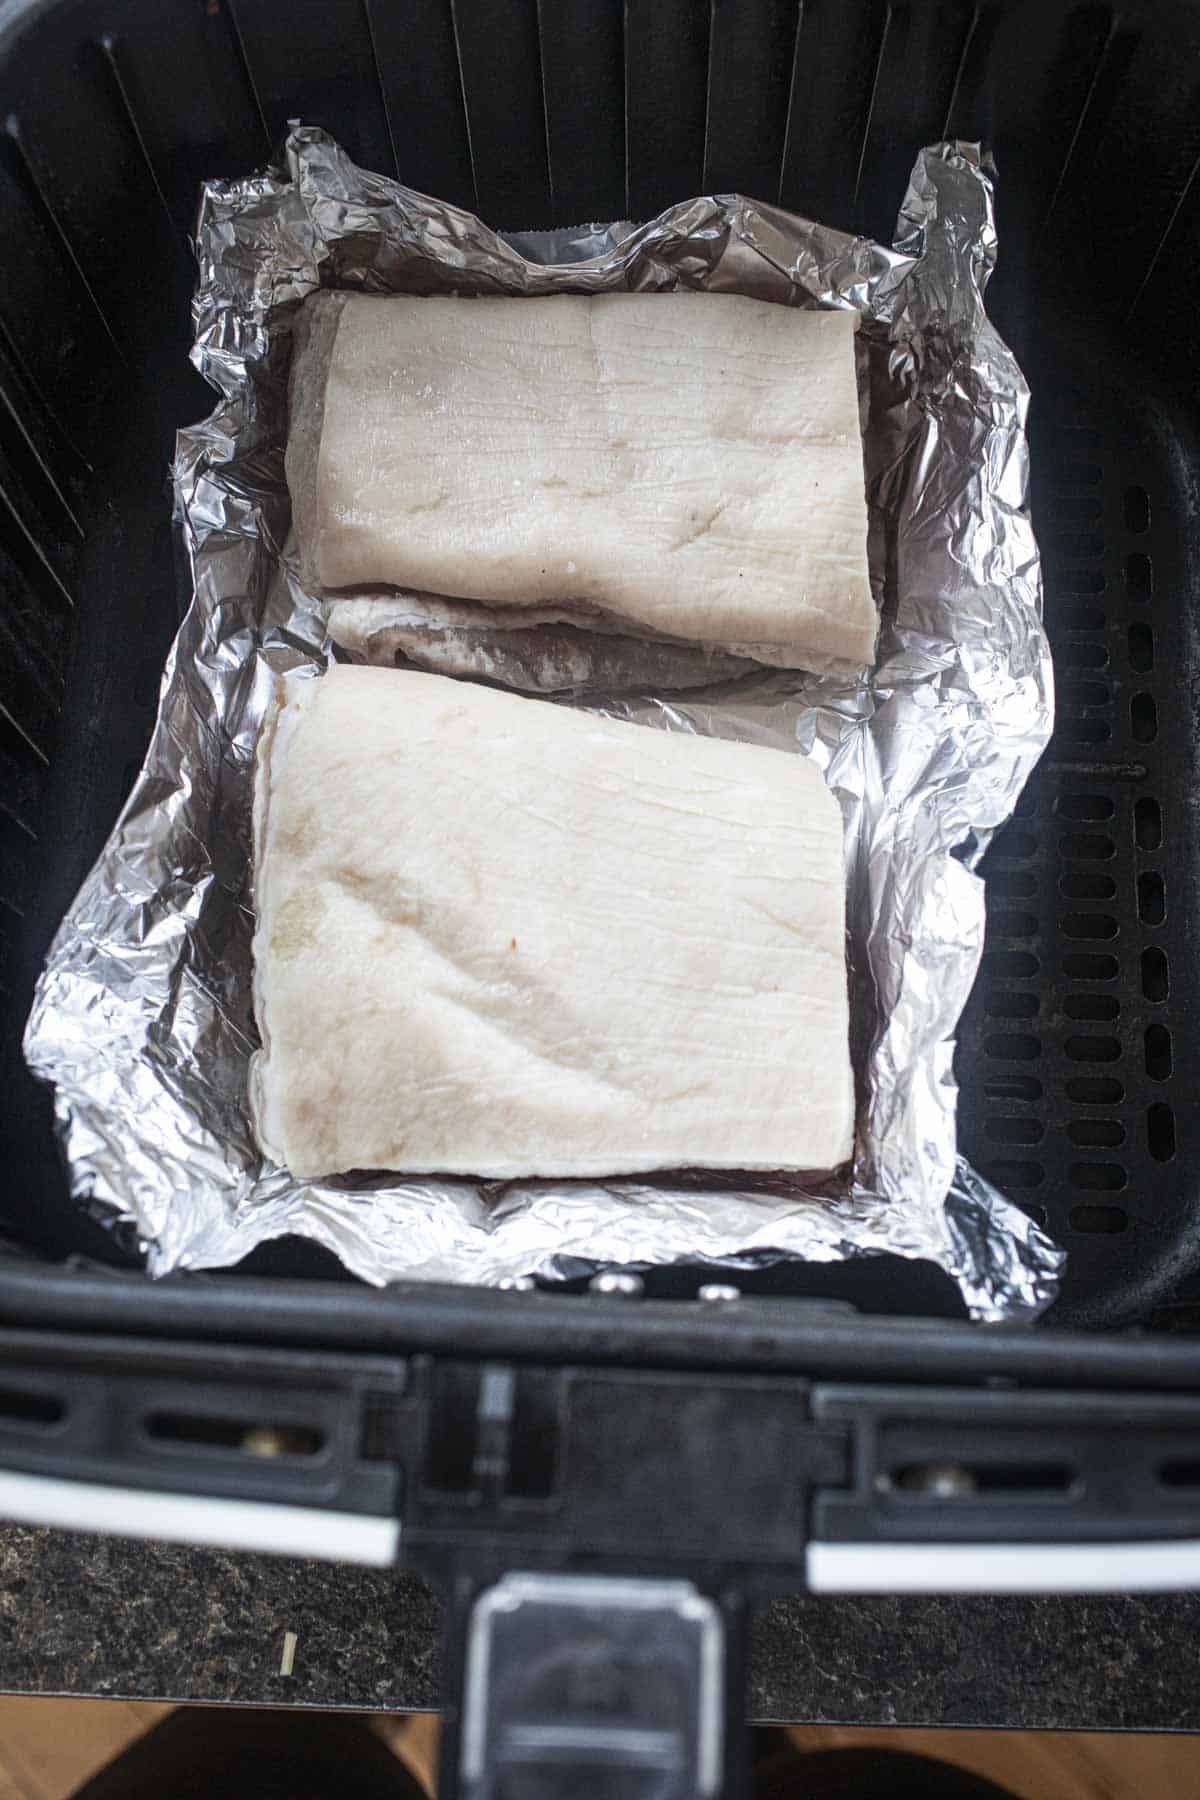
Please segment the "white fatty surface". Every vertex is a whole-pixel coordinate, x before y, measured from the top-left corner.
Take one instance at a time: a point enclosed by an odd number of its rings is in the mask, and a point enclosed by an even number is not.
[[[873,656],[877,622],[867,570],[867,519],[851,312],[798,310],[735,296],[682,294],[463,299],[319,295],[307,302],[295,373],[289,473],[308,576],[324,591],[394,585],[503,606],[556,602],[668,636],[750,651],[783,665],[867,664]],[[319,413],[316,455],[310,436]]]
[[[336,665],[322,679],[284,682],[260,744],[256,814],[257,861],[256,1006],[263,1040],[251,1084],[262,1146],[301,1178],[360,1167],[489,1176],[611,1175],[668,1168],[829,1169],[850,1156],[853,1122],[845,963],[842,820],[817,766],[803,756],[619,723],[431,675]]]

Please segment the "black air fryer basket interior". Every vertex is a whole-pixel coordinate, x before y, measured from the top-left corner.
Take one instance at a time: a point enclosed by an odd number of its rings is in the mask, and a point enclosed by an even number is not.
[[[1045,760],[987,860],[989,919],[984,966],[960,1033],[961,1141],[967,1155],[1050,1228],[1071,1254],[1059,1319],[1091,1324],[1124,1323],[1186,1298],[1200,1251],[1200,900],[1196,885],[1197,595],[1200,460],[1192,433],[1200,344],[1195,305],[1200,6],[974,0],[711,0],[411,0],[37,0],[0,6],[0,975],[4,1230],[13,1255],[114,1257],[121,1248],[68,1202],[45,1095],[23,1071],[18,1040],[47,941],[127,793],[148,734],[162,661],[187,592],[172,540],[166,471],[176,426],[207,411],[212,397],[188,367],[191,223],[200,179],[261,166],[293,117],[328,128],[357,160],[517,229],[650,213],[701,190],[737,190],[888,241],[915,150],[945,135],[985,139],[998,161],[1001,268],[989,296],[993,315],[1022,358],[1033,388],[1033,492],[1059,686],[1059,727]],[[890,1265],[888,1309],[922,1307],[924,1288]],[[298,1253],[284,1246],[260,1257],[259,1269],[286,1271]]]

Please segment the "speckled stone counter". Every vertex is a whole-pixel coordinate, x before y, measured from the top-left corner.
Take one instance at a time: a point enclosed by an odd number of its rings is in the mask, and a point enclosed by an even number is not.
[[[0,1531],[0,1689],[15,1692],[386,1709],[431,1709],[438,1699],[438,1604],[427,1588],[409,1578],[318,1564],[89,1538],[4,1526]],[[1200,1729],[1200,1683],[1196,1677],[1200,1596],[1057,1599],[785,1600],[766,1608],[756,1622],[749,1699],[755,1718],[798,1721],[1101,1728]],[[279,1674],[284,1633],[297,1637],[293,1675]]]

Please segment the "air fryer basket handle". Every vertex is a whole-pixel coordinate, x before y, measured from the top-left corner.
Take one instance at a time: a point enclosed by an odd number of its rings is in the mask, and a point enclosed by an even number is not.
[[[737,1596],[718,1598],[690,1579],[620,1573],[511,1571],[481,1585],[461,1574],[449,1584],[447,1654],[439,1794],[443,1800],[516,1800],[521,1795],[572,1800],[589,1791],[674,1800],[732,1800],[744,1791],[745,1708],[742,1645],[743,1608]]]
[[[679,1356],[631,1366],[615,1357],[607,1318],[593,1341],[583,1303],[569,1345],[541,1332],[512,1343],[478,1355],[430,1342],[408,1353],[266,1345],[230,1332],[143,1335],[0,1325],[0,1518],[393,1566],[398,1557],[439,1583],[448,1605],[443,1796],[581,1792],[580,1770],[605,1770],[621,1794],[739,1795],[745,1746],[744,1629],[748,1606],[779,1592],[1102,1592],[1200,1587],[1200,1374],[1191,1358],[1132,1342],[1109,1349],[1111,1383],[1097,1387],[1093,1346],[1061,1340],[1054,1385],[1028,1380],[1028,1336],[948,1331],[913,1362],[905,1328],[888,1340],[908,1379],[868,1381],[804,1374],[829,1348],[809,1344],[792,1372],[717,1366]],[[968,1364],[986,1342],[988,1382]]]

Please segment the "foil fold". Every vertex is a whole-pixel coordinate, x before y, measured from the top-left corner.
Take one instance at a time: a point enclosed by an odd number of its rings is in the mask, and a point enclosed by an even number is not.
[[[953,1034],[976,972],[985,926],[978,857],[1011,810],[1051,731],[1053,706],[1037,550],[1027,510],[1026,383],[982,304],[996,252],[991,162],[974,144],[940,143],[919,153],[890,249],[731,194],[695,198],[649,222],[500,236],[468,214],[356,167],[322,130],[293,126],[279,166],[250,179],[206,184],[199,204],[193,362],[221,397],[211,417],[179,434],[173,482],[195,590],[164,672],[155,732],[132,796],[54,940],[26,1031],[27,1060],[54,1087],[57,1123],[79,1203],[142,1247],[150,1273],[231,1265],[264,1241],[293,1232],[318,1241],[366,1281],[566,1279],[600,1266],[702,1263],[737,1271],[792,1257],[823,1262],[882,1252],[932,1261],[953,1278],[976,1318],[1032,1317],[1053,1298],[1062,1254],[1042,1231],[956,1154]],[[811,1194],[782,1178],[515,1182],[382,1178],[300,1183],[260,1158],[247,1118],[247,1064],[257,1041],[251,1002],[250,796],[255,741],[277,671],[320,672],[332,653],[321,606],[299,583],[283,469],[291,324],[297,305],[320,285],[378,292],[543,294],[688,287],[856,311],[873,583],[883,620],[878,663],[869,679],[753,668],[705,686],[569,688],[543,703],[579,705],[658,728],[720,734],[816,756],[846,818],[853,1052],[860,1097],[852,1175]],[[497,632],[488,673],[505,679],[503,632]],[[406,651],[420,646],[420,614],[406,625]]]

